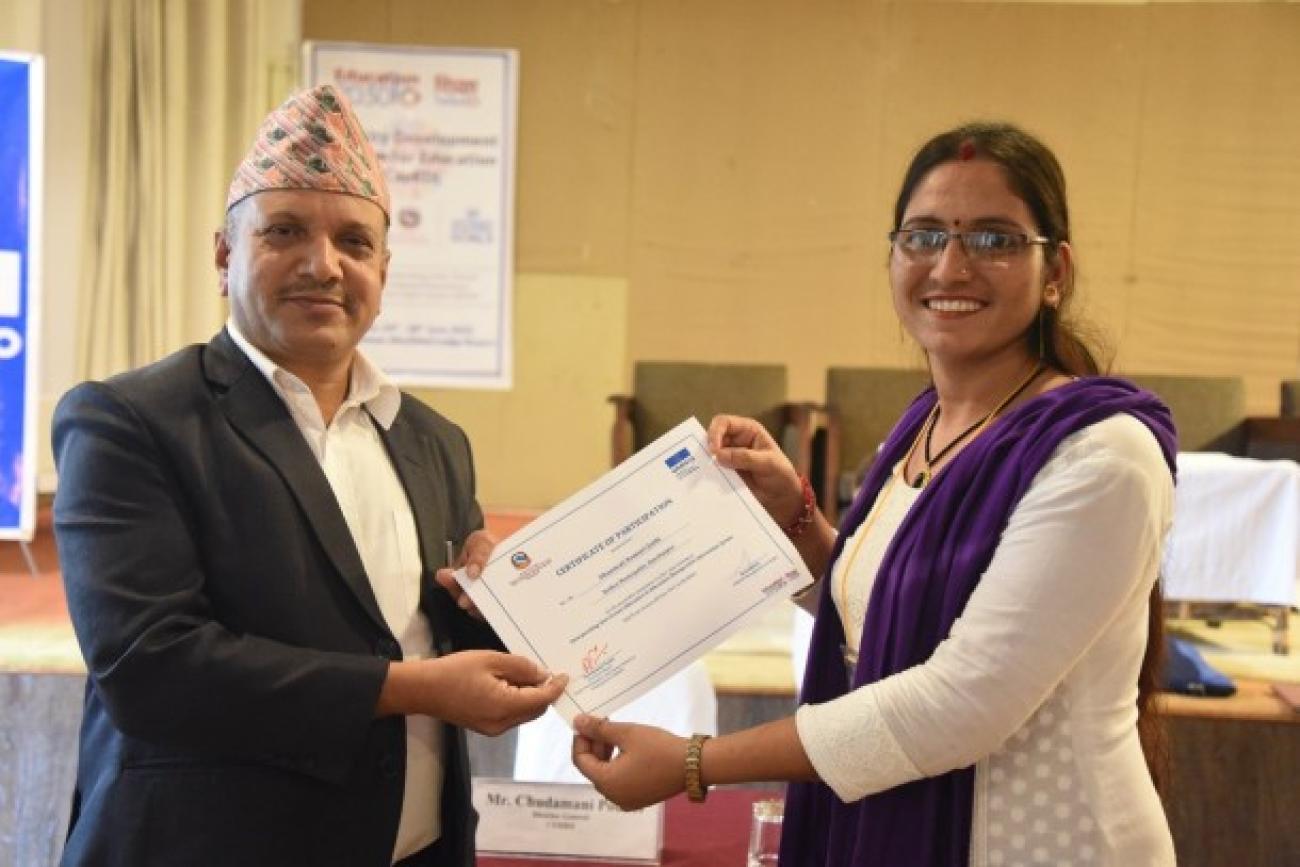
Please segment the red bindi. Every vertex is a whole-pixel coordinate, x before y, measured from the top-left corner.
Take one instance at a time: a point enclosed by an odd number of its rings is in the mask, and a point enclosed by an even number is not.
[[[973,142],[966,140],[959,145],[958,156],[961,161],[968,161],[974,158],[976,154],[976,148]]]

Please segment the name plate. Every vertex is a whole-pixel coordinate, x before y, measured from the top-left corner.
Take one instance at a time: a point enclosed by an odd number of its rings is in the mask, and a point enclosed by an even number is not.
[[[473,778],[473,804],[480,817],[477,834],[477,852],[520,858],[569,858],[615,861],[633,864],[659,864],[662,845],[663,804],[632,812],[625,812],[602,796],[590,785],[527,782],[490,778]]]

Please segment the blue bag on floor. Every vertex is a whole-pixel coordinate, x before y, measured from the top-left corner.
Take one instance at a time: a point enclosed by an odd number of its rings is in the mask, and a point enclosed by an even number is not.
[[[1211,666],[1190,642],[1166,635],[1165,640],[1165,659],[1162,680],[1162,688],[1167,691],[1188,695],[1219,697],[1232,696],[1237,690],[1231,679]]]

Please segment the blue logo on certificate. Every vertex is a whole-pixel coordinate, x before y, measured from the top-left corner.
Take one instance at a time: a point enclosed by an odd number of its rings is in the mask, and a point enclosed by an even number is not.
[[[683,479],[695,473],[699,468],[695,457],[688,448],[683,448],[667,456],[664,462],[666,466],[678,480]]]

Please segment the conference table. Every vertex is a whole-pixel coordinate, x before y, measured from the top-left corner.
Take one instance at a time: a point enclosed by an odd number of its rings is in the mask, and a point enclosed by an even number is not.
[[[682,794],[666,802],[664,825],[664,842],[661,867],[745,867],[752,806],[755,801],[780,796],[780,791],[752,789],[713,789],[704,804],[692,804]],[[478,867],[523,867],[544,863],[553,867],[613,867],[619,862],[546,858],[545,860],[496,856],[480,853],[477,860]]]

